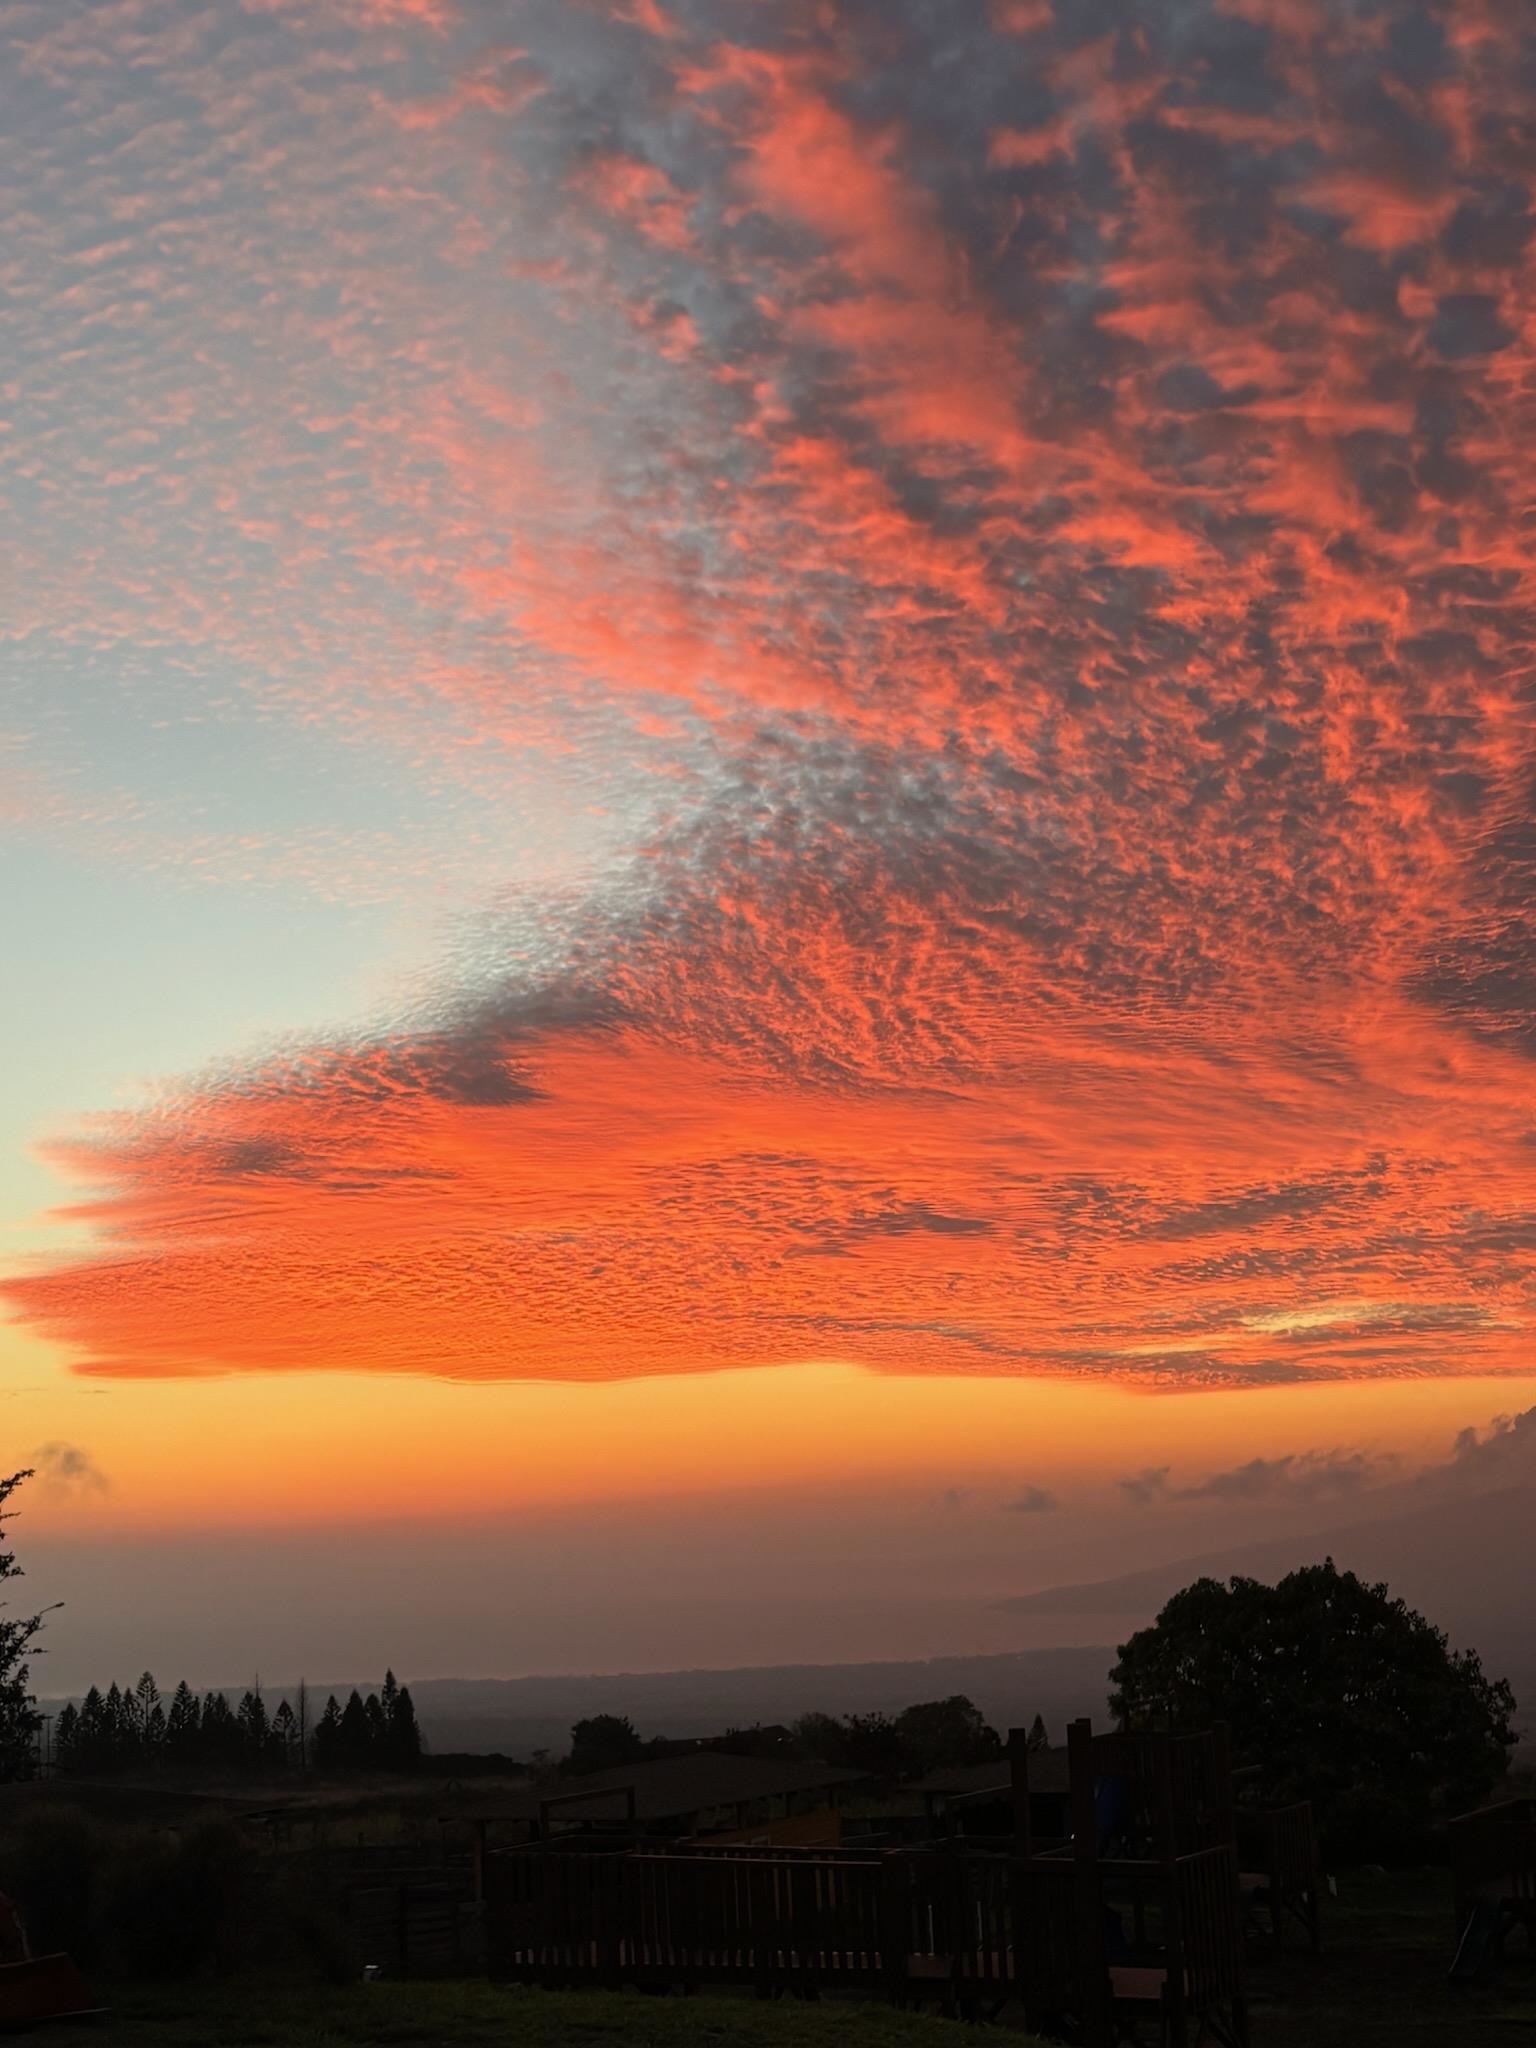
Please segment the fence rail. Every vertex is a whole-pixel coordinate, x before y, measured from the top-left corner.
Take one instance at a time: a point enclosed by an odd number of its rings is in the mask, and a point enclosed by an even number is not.
[[[1035,2024],[1063,2025],[1091,2040],[1085,2017],[1152,2001],[1170,2045],[1192,2038],[1243,2041],[1242,1938],[1235,1860],[1231,1845],[1161,1862],[1069,1859],[971,1851],[949,1845],[850,1858],[676,1852],[557,1853],[535,1848],[495,1851],[485,1861],[485,1932],[491,1974],[549,1985],[742,1983],[765,1995],[838,1989],[886,1996],[905,2004],[933,1997],[955,2011],[997,2010],[1017,2000]]]

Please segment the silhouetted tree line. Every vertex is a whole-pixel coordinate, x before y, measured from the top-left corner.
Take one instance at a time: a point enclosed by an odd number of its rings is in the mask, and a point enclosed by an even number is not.
[[[200,1697],[182,1679],[167,1702],[147,1670],[131,1689],[112,1683],[104,1693],[93,1685],[78,1707],[71,1703],[62,1708],[54,1728],[54,1757],[61,1772],[94,1775],[166,1765],[208,1767],[234,1771],[290,1768],[412,1770],[420,1761],[423,1746],[410,1693],[388,1671],[381,1690],[363,1699],[355,1688],[343,1709],[332,1694],[318,1723],[310,1728],[307,1689],[299,1687],[297,1708],[285,1697],[270,1713],[258,1686],[248,1689],[233,1707],[224,1692],[211,1690]]]
[[[422,1741],[409,1688],[398,1684],[392,1671],[388,1671],[380,1692],[362,1697],[354,1687],[343,1707],[332,1694],[314,1731],[313,1750],[317,1769],[412,1771],[421,1763]]]
[[[988,1761],[1003,1754],[1003,1741],[971,1700],[958,1694],[946,1699],[914,1704],[892,1717],[879,1712],[838,1717],[813,1711],[787,1726],[780,1724],[729,1729],[723,1736],[700,1742],[641,1737],[628,1717],[602,1713],[573,1725],[571,1751],[558,1767],[562,1774],[576,1776],[703,1749],[744,1756],[821,1761],[865,1775],[892,1780],[922,1776],[932,1771]],[[1032,1748],[1047,1747],[1048,1735],[1038,1714],[1028,1737]]]

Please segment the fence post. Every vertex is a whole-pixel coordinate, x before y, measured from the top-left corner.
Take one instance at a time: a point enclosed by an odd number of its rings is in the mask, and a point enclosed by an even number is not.
[[[1083,1718],[1069,1724],[1068,1741],[1074,1884],[1075,1945],[1080,1993],[1084,2048],[1111,2048],[1110,1990],[1105,1955],[1102,1890],[1100,1881],[1094,1747],[1091,1720]]]
[[[882,1969],[888,1997],[897,2007],[905,2004],[907,1996],[908,1915],[909,1889],[907,1864],[900,1852],[886,1854],[880,1866],[879,1933]]]
[[[1014,1726],[1009,1730],[1007,1744],[1013,1829],[1013,1846],[1016,1854],[1025,1855],[1032,1853],[1032,1822],[1030,1804],[1027,1730]]]

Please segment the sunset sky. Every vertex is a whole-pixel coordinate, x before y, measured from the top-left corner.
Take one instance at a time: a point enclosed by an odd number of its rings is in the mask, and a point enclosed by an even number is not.
[[[1007,1591],[1200,1545],[1234,1518],[1348,1517],[1493,1417],[1536,1404],[1536,266],[1536,16],[1482,0],[0,0],[0,915],[6,994],[0,1009],[0,1469],[30,1462],[31,1586],[68,1590],[52,1675],[89,1677],[119,1643],[286,1669],[331,1641],[423,1674],[1008,1647]],[[389,1614],[378,1532],[431,1524],[452,1560],[538,1556],[525,1583]],[[258,1562],[275,1537],[347,1565],[365,1627],[313,1648]],[[734,1578],[777,1551],[783,1608],[726,1621]],[[928,1562],[935,1584],[902,1610],[889,1581]],[[198,1636],[233,1598],[245,1635]]]

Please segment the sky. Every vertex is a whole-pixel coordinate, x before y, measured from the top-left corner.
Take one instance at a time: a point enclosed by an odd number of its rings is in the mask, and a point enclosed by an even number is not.
[[[61,1675],[134,1632],[190,1656],[234,1583],[254,1662],[301,1655],[271,1546],[343,1561],[367,1623],[356,1649],[419,1674],[610,1666],[619,1653],[656,1663],[1009,1646],[1004,1595],[1271,1519],[1369,1500],[1535,1397],[1536,539],[1526,453],[1536,426],[1536,23],[1491,0],[0,0],[0,947],[0,1444],[37,1470],[25,1529],[72,1603],[53,1629]],[[488,1556],[542,1560],[529,1580],[390,1612],[386,1530],[429,1528],[456,1587]],[[772,1626],[732,1616],[731,1585],[779,1556]]]

